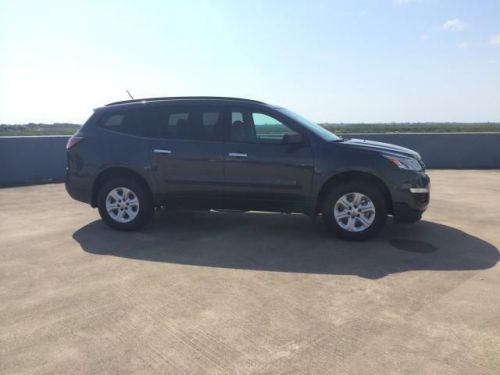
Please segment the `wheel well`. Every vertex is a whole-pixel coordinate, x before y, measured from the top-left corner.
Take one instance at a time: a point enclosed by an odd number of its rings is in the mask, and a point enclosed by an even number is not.
[[[321,209],[321,205],[326,196],[328,191],[334,185],[346,181],[359,181],[376,186],[381,190],[386,200],[388,210],[389,214],[393,212],[392,201],[391,195],[389,190],[385,183],[378,177],[372,174],[367,172],[355,171],[351,171],[347,172],[343,172],[331,177],[327,182],[325,182],[319,194],[316,203],[316,212],[319,212]]]
[[[100,187],[109,179],[118,177],[125,178],[134,179],[143,185],[149,192],[152,197],[152,192],[150,187],[146,180],[138,173],[126,168],[120,167],[112,167],[101,172],[97,177],[94,182],[92,190],[91,206],[96,208],[97,204],[97,200]]]

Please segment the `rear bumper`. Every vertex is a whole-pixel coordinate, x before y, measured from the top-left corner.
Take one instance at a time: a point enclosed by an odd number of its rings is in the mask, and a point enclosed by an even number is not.
[[[73,175],[67,170],[66,172],[65,187],[68,193],[73,199],[86,203],[91,204],[91,185],[87,178],[78,177]]]

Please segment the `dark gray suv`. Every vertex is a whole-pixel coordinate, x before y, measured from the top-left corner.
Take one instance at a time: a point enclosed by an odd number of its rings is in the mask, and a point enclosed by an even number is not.
[[[345,239],[366,239],[380,231],[389,213],[399,222],[411,222],[419,220],[429,201],[429,180],[419,154],[409,149],[383,143],[354,139],[345,140],[319,126],[284,108],[246,99],[214,97],[171,97],[116,102],[97,109],[80,130],[68,141],[66,189],[73,198],[97,207],[102,218],[112,228],[125,231],[138,229],[150,221],[156,207],[179,208],[249,210],[304,213],[311,216],[321,213],[327,226],[332,232]]]

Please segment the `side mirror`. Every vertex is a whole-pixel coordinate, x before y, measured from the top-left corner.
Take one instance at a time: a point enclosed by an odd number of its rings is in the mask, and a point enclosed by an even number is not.
[[[304,143],[304,139],[303,139],[302,135],[297,133],[298,134],[285,134],[283,137],[282,143],[288,145],[299,145]]]

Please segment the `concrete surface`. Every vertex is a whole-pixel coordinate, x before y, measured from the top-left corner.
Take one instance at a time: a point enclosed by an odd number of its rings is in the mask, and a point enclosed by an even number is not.
[[[364,243],[346,243],[330,237],[319,224],[313,225],[306,216],[257,213],[240,214],[210,213],[159,213],[152,225],[140,233],[115,233],[100,222],[96,211],[67,197],[62,184],[0,189],[0,374],[147,374],[152,373],[185,374],[500,374],[500,272],[498,249],[500,245],[500,171],[432,171],[432,203],[424,221],[413,225],[388,225],[379,239]]]
[[[410,148],[420,152],[428,168],[471,169],[500,169],[500,133],[386,133],[384,134],[344,134],[345,138],[361,138],[396,144]],[[0,137],[0,187],[51,181],[63,181],[65,174],[66,163],[65,146],[68,136],[42,136],[40,137]]]

